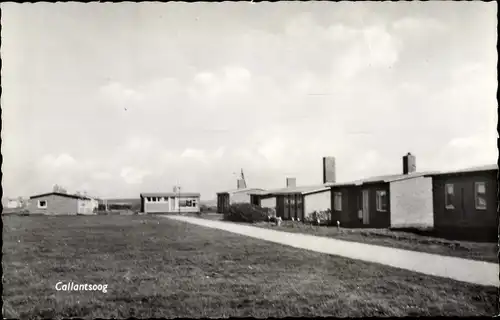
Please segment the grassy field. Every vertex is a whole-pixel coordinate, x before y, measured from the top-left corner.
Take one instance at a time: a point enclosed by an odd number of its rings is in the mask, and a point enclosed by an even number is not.
[[[279,227],[272,223],[259,223],[251,224],[254,226],[288,232],[301,233],[333,238],[341,240],[352,241],[416,251],[457,257],[475,260],[493,262],[498,263],[498,254],[499,248],[497,243],[477,242],[450,240],[440,238],[418,235],[408,232],[395,231],[384,229],[351,229],[341,228],[340,231],[335,227],[329,226],[316,226],[300,222],[284,221]],[[202,218],[213,220],[222,220],[222,214],[201,215]],[[201,216],[191,215],[197,217]]]
[[[49,318],[72,317],[90,318],[161,317],[241,317],[332,316],[342,317],[452,315],[494,315],[497,311],[497,292],[495,288],[478,286],[412,273],[408,271],[302,250],[153,216],[100,216],[30,217],[9,216],[4,218],[3,266],[4,270],[3,287],[4,317],[25,318]],[[58,281],[71,281],[82,284],[108,284],[107,293],[96,291],[65,292],[54,290]]]

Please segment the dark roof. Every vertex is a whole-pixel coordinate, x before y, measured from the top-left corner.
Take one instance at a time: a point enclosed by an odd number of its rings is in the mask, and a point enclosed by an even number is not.
[[[387,175],[372,177],[356,180],[351,183],[355,185],[360,185],[374,183],[384,183],[400,181],[419,177],[428,176],[428,175],[436,173],[437,172],[413,172],[415,173]]]
[[[72,194],[68,194],[57,192],[50,192],[48,193],[40,194],[32,196],[29,198],[31,199],[48,196],[52,195],[66,197],[76,199],[87,200],[91,200],[91,198],[84,196]]]
[[[244,192],[253,191],[257,192],[264,191],[264,189],[258,188],[243,188],[239,189],[233,189],[225,191],[217,192],[217,194],[229,193],[230,194],[239,193]]]
[[[174,197],[179,196],[179,193],[169,192],[167,193],[141,193],[140,195],[142,198],[147,197]],[[180,194],[181,197],[200,197],[200,193],[182,192]]]
[[[446,171],[431,173],[426,176],[434,176],[454,174],[472,173],[476,172],[493,171],[498,170],[498,164],[490,164],[488,165],[478,166],[466,168],[455,170]]]
[[[425,176],[433,172],[416,172],[418,173],[402,174],[398,174],[378,176],[361,179],[348,182],[330,183],[320,184],[322,185],[293,187],[287,188],[274,189],[263,192],[251,194],[265,196],[279,195],[294,194],[299,193],[303,195],[319,192],[328,191],[333,187],[354,186],[358,186],[366,184],[377,183],[386,183],[400,181],[420,177]]]
[[[303,194],[307,194],[317,192],[326,191],[330,190],[330,187],[335,184],[331,183],[326,184],[310,186],[303,186],[283,188],[269,190],[261,192],[253,193],[251,194],[258,195],[266,196],[275,195],[279,195],[294,194],[298,193]]]

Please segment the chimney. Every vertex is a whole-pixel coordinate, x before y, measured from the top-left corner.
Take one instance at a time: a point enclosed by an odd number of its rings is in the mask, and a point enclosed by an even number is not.
[[[287,188],[291,188],[296,187],[296,178],[286,178],[286,186]]]
[[[323,157],[323,183],[335,183],[336,181],[335,159],[335,157]]]
[[[237,189],[242,189],[246,188],[246,184],[244,179],[238,179],[237,182]]]
[[[407,155],[403,156],[403,174],[408,174],[416,172],[416,157],[409,152],[408,151]]]

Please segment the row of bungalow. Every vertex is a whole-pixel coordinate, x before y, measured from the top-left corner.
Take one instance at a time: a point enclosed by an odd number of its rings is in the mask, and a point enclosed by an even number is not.
[[[497,184],[498,164],[445,172],[416,172],[416,157],[409,153],[403,157],[402,173],[368,178],[341,183],[335,182],[335,157],[323,157],[323,184],[314,186],[297,186],[295,178],[286,178],[286,188],[270,190],[256,189],[239,189],[218,193],[218,210],[222,213],[227,210],[229,204],[235,202],[249,202],[259,206],[275,209],[277,216],[285,220],[307,220],[313,212],[329,212],[330,223],[352,228],[429,228],[448,234],[482,234],[491,239],[497,239],[498,235]]]

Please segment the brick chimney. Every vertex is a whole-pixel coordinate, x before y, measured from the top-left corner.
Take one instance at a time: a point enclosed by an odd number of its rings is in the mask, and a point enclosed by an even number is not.
[[[408,151],[407,155],[403,156],[403,174],[408,174],[416,172],[416,157],[409,152]]]
[[[291,188],[296,187],[296,178],[286,178],[286,186],[287,188]]]
[[[335,183],[336,181],[336,172],[335,161],[335,157],[323,157],[323,183]]]

